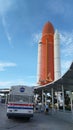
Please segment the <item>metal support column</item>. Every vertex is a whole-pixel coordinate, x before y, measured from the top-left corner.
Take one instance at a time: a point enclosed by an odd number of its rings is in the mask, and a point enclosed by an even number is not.
[[[54,109],[54,97],[53,92],[53,88],[51,89],[52,99],[52,113]]]
[[[44,92],[42,88],[42,110],[44,110]]]
[[[57,103],[58,107],[57,105],[57,110],[59,110],[59,106],[58,95],[58,90],[57,93]]]
[[[45,93],[45,106],[47,102],[47,93]]]
[[[8,94],[5,94],[5,104],[7,104]]]
[[[65,111],[65,107],[64,96],[64,88],[62,84],[62,92],[63,104],[63,111]]]
[[[73,112],[72,107],[72,95],[70,91],[70,96],[71,108],[71,112]]]

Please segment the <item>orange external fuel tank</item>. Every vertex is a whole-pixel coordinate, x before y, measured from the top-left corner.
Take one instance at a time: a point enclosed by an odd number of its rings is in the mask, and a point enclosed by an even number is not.
[[[53,25],[49,22],[47,22],[44,26],[42,33],[41,44],[41,50],[40,54],[41,53],[40,62],[40,66],[39,81],[39,85],[44,85],[53,81],[54,79],[54,29]]]

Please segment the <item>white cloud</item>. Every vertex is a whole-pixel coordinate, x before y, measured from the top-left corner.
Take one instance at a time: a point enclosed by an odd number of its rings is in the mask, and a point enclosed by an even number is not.
[[[11,47],[13,47],[12,43],[12,39],[8,30],[6,21],[4,15],[2,18],[2,22],[4,29],[8,42]]]
[[[26,85],[24,80],[22,79],[16,79],[14,82],[13,80],[11,85]]]
[[[71,44],[73,40],[73,31],[71,32],[66,32],[62,31],[60,35],[60,37],[62,41],[63,42],[67,45]]]
[[[72,61],[73,61],[73,31],[71,32],[63,32],[65,31],[61,32],[60,37],[61,51],[61,65],[62,75],[65,73],[70,66]]]
[[[11,81],[13,80],[9,81],[0,81],[0,87],[3,88],[9,88],[14,85],[26,85],[24,81],[24,80],[21,79],[17,79],[15,80]]]
[[[8,89],[8,86],[12,83],[9,81],[0,81],[0,87],[2,88],[3,87],[7,87]]]
[[[71,61],[68,60],[67,62],[67,60],[63,60],[62,63],[61,67],[62,69],[62,75],[68,70],[71,64]]]
[[[24,85],[31,86],[29,85],[34,86],[35,85],[34,78],[35,80],[35,76],[27,76],[25,77],[23,78],[25,79],[17,79],[14,81],[13,81],[11,85]]]
[[[31,86],[35,86],[36,84],[33,82],[31,82],[27,81],[26,78],[27,79],[26,77],[25,80],[23,79],[18,79],[7,81],[0,81],[0,87],[3,88],[9,88],[14,85],[23,85],[30,86],[31,83]],[[29,81],[29,77],[33,77],[32,76],[27,76]]]
[[[0,62],[0,71],[5,71],[5,68],[8,67],[15,67],[17,65],[15,63],[9,62]]]
[[[12,43],[11,42],[12,39],[8,30],[8,29],[5,17],[8,12],[14,9],[14,7],[16,0],[0,0],[0,14],[2,21],[2,22],[6,36],[8,40],[10,46],[13,47]]]
[[[0,0],[0,15],[4,15],[9,11],[13,9],[14,4],[16,0]]]
[[[73,31],[71,32],[61,32],[60,37],[61,42],[60,40],[61,44],[61,51],[63,55],[64,53],[64,56],[69,56],[67,57],[73,56]]]
[[[32,35],[33,43],[37,43],[37,45],[40,39],[41,39],[41,35],[43,34],[40,33],[35,33]]]

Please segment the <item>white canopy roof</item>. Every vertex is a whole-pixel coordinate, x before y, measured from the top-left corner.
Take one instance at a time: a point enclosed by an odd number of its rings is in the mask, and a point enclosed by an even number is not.
[[[61,90],[61,86],[63,85],[64,89],[68,91],[73,91],[73,61],[70,67],[66,73],[59,79],[48,84],[41,86],[37,86],[34,90],[34,92],[39,93],[43,90],[42,89],[45,91],[49,92],[51,89],[52,88],[54,88],[56,90]]]

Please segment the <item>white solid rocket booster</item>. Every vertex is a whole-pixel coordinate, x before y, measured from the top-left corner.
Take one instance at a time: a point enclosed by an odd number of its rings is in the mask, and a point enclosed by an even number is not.
[[[60,78],[61,76],[61,71],[60,58],[60,37],[58,31],[56,29],[54,36],[54,80],[56,80]]]
[[[41,64],[40,66],[41,62],[41,49],[42,43],[43,42],[39,41],[38,46],[38,57],[37,70],[37,84],[40,78],[40,68]]]

